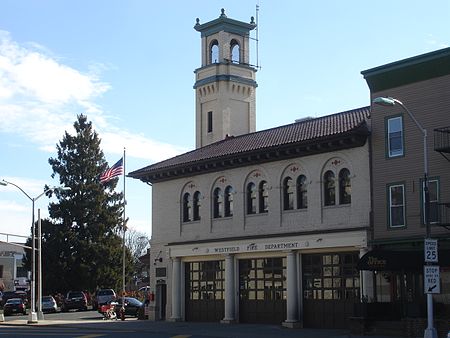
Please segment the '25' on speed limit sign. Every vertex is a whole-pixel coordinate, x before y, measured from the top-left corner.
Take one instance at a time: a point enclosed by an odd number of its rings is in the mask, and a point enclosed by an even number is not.
[[[438,261],[438,241],[435,239],[425,239],[424,246],[424,256],[425,254],[424,261],[426,262],[433,263],[437,263]]]

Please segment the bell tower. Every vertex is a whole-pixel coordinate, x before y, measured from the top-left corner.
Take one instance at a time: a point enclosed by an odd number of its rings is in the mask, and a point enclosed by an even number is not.
[[[194,87],[196,94],[196,149],[221,140],[229,136],[236,136],[256,131],[255,96],[257,84],[255,80],[256,68],[249,64],[249,32],[257,27],[252,16],[250,24],[228,18],[225,14],[225,10],[222,8],[220,17],[208,23],[200,24],[198,17],[194,29],[201,33],[201,67],[195,70],[196,81]]]

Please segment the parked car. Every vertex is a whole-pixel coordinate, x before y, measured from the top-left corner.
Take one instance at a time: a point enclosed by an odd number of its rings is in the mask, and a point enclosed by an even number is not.
[[[101,310],[100,309],[101,306],[107,304],[116,299],[116,294],[114,290],[112,289],[101,289],[96,292],[95,298],[93,302],[93,308]]]
[[[3,294],[1,304],[4,305],[7,301],[8,300],[14,298],[22,298],[26,306],[27,302],[27,293],[23,291],[5,291]]]
[[[69,291],[66,296],[63,302],[62,306],[61,311],[66,312],[73,309],[85,311],[87,310],[87,299],[85,294],[81,291]]]
[[[143,307],[143,303],[138,300],[138,299],[131,297],[125,297],[124,300],[125,315],[137,317],[140,309]],[[120,310],[122,306],[122,298],[120,298],[111,301],[107,303],[109,304],[112,302],[118,303],[115,308],[115,310],[118,316],[119,316]]]
[[[42,299],[42,311],[45,312],[57,312],[57,307],[56,300],[51,296],[43,296]]]
[[[24,300],[21,298],[9,298],[4,305],[3,309],[4,311],[4,315],[9,315],[17,313],[21,314],[26,315],[26,306]]]

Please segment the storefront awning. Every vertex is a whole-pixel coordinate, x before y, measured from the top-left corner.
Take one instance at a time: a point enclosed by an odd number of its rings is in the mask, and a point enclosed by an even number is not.
[[[422,271],[425,263],[424,260],[424,255],[423,251],[397,251],[382,249],[374,249],[361,257],[357,265],[358,270],[381,271]],[[450,250],[439,250],[439,263],[434,264],[443,267],[450,267]]]
[[[423,252],[415,251],[396,251],[375,249],[362,256],[358,262],[357,267],[359,270],[380,271],[398,271],[402,270],[407,271],[414,271],[423,269],[424,261]]]

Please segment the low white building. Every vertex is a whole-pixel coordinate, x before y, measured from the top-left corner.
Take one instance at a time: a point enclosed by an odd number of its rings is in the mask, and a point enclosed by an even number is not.
[[[0,242],[0,285],[2,285],[5,291],[27,291],[29,288],[29,273],[24,267],[23,260],[25,253],[24,249],[12,243],[8,243]]]

